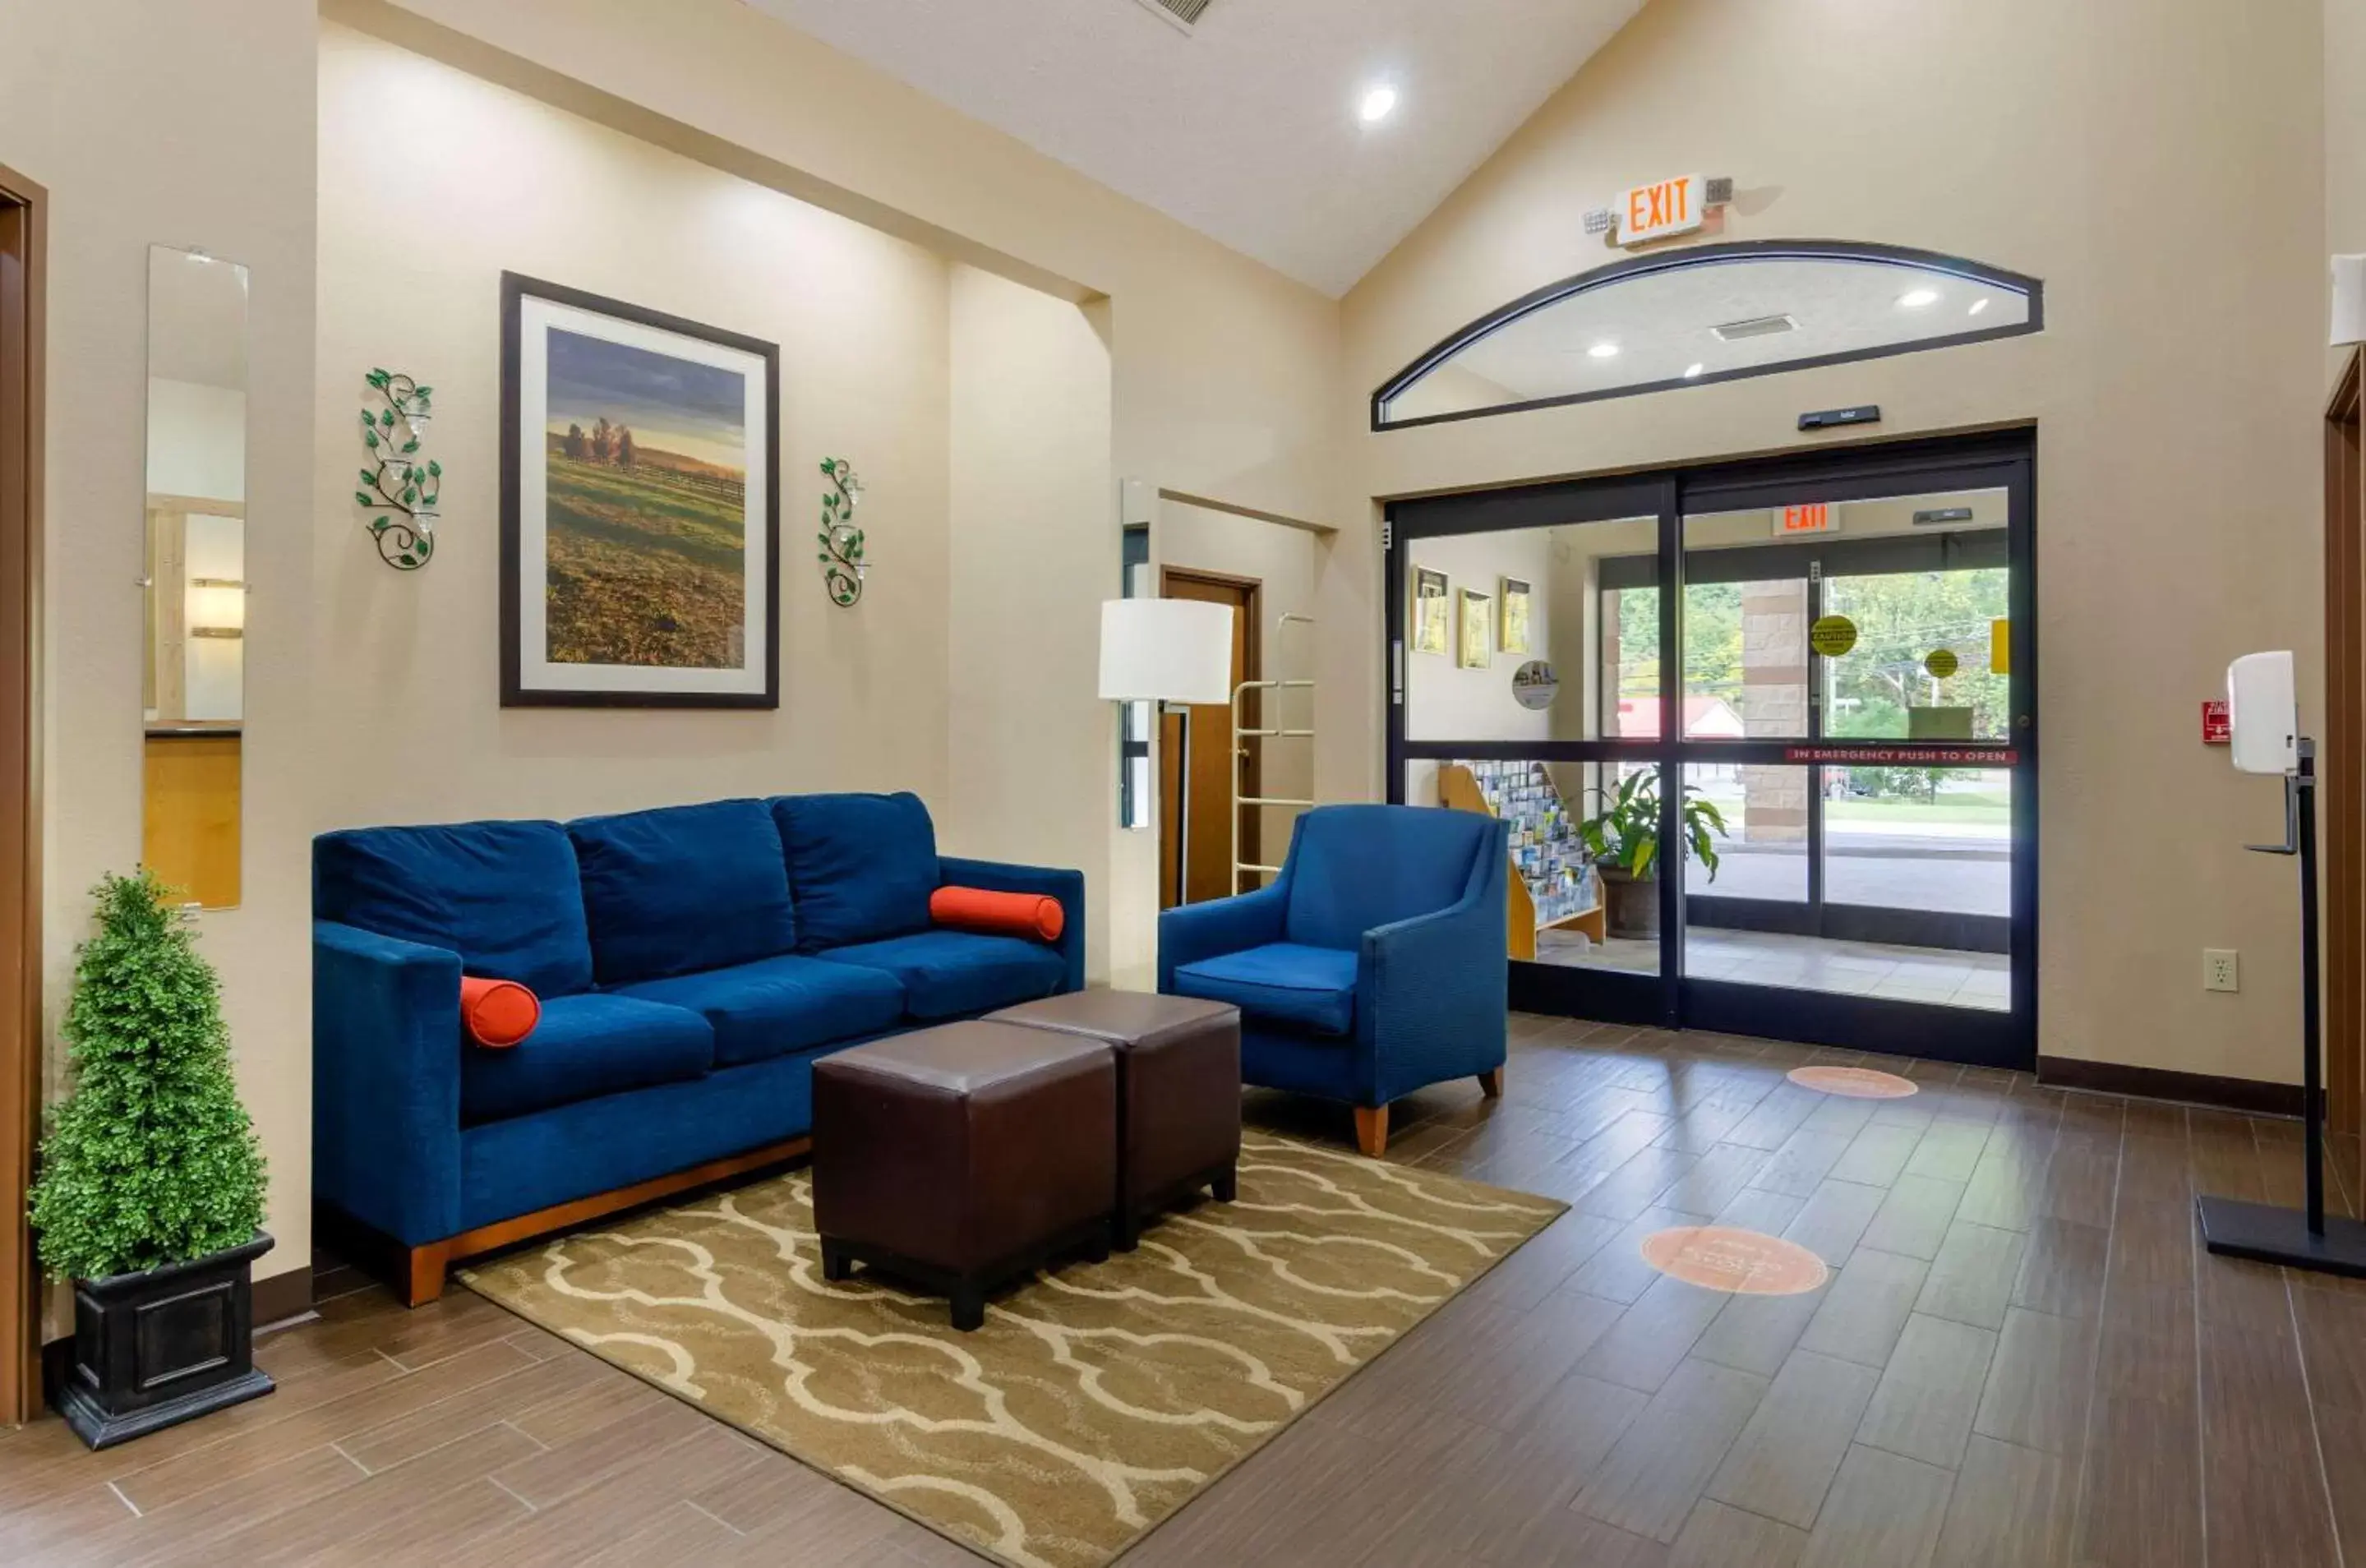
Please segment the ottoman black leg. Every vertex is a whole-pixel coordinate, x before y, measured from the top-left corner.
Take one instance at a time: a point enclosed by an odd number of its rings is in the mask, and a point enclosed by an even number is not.
[[[1211,1184],[1213,1196],[1218,1201],[1231,1203],[1236,1200],[1238,1189],[1236,1166],[1226,1166],[1211,1179]]]
[[[1112,1219],[1113,1246],[1118,1252],[1132,1253],[1138,1248],[1142,1228],[1140,1217],[1129,1211],[1120,1211]]]
[[[820,1243],[820,1248],[823,1277],[826,1281],[838,1282],[850,1279],[852,1272],[852,1260],[843,1247],[824,1238]]]
[[[969,1332],[980,1328],[985,1321],[985,1292],[980,1282],[971,1280],[956,1282],[950,1292],[950,1314],[952,1326],[957,1331]]]
[[[1120,1229],[1126,1224],[1121,1217],[1115,1217],[1109,1224],[1097,1224],[1085,1239],[1080,1249],[1083,1257],[1091,1264],[1104,1264],[1110,1259],[1112,1247],[1112,1231]]]

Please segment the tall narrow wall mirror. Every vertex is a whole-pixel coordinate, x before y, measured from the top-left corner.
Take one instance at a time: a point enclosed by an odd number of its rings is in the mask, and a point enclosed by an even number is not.
[[[143,687],[144,863],[185,903],[212,909],[233,907],[241,898],[244,646],[247,600],[245,532],[247,268],[194,251],[156,246],[150,251],[147,387]]]

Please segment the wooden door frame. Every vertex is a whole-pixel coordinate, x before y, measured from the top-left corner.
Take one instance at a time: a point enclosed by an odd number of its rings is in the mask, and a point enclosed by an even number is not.
[[[1245,594],[1245,680],[1264,680],[1261,624],[1263,580],[1206,569],[1161,565],[1158,597],[1171,597],[1171,585],[1179,581],[1242,591]],[[1235,770],[1234,815],[1241,818],[1240,798],[1263,795],[1261,752],[1253,745]],[[1241,820],[1240,844],[1246,859],[1253,863],[1262,862],[1262,807]],[[1253,727],[1262,723],[1265,693],[1251,693],[1246,713]],[[1230,875],[1234,894],[1255,890],[1260,884],[1252,873],[1246,886],[1237,871]],[[1180,868],[1177,888],[1177,903],[1187,902],[1189,865]],[[1162,879],[1166,862],[1165,823],[1162,813],[1160,852]],[[1163,800],[1164,761],[1158,773]],[[1164,740],[1164,714],[1160,715],[1160,735]],[[1228,748],[1232,742],[1228,733],[1222,740]]]
[[[2366,1112],[2366,990],[2361,989],[2360,963],[2366,956],[2366,464],[2361,464],[2361,369],[2366,367],[2366,352],[2353,347],[2327,406],[2325,429],[2325,729],[2322,750],[2325,843],[2325,1065],[2327,1121],[2338,1158],[2356,1168],[2356,1140]]]
[[[40,922],[40,579],[43,506],[44,333],[48,193],[33,181],[0,165],[0,1211],[5,1211],[6,1246],[0,1248],[0,1424],[21,1423],[39,1406],[39,1277],[25,1213],[39,1123],[41,1076]]]

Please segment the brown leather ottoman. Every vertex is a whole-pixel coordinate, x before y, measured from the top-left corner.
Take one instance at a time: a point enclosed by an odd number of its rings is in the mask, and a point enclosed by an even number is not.
[[[1098,1041],[989,1021],[963,1021],[883,1040],[822,1058],[814,1065],[813,1203],[826,1280],[845,1280],[859,1260],[949,1295],[953,1326],[967,1331],[983,1324],[986,1292],[1073,1249],[1106,1260],[1115,1180],[1115,1063]]]
[[[1146,1217],[1204,1185],[1222,1202],[1234,1200],[1241,1138],[1240,1026],[1238,1010],[1231,1005],[1173,996],[1101,990],[1065,994],[996,1012],[991,1020],[1102,1041],[1117,1059],[1118,1142],[1116,1244],[1122,1251],[1134,1248]]]

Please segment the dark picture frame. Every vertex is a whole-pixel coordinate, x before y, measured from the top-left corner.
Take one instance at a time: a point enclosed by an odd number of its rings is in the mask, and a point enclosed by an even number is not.
[[[501,275],[501,705],[775,709],[779,706],[780,556],[779,345],[507,270]],[[609,592],[592,611],[553,606],[550,584],[553,513],[547,498],[556,442],[573,468],[591,460],[614,468],[613,505],[595,542],[610,555],[659,548],[680,552],[682,530],[670,530],[663,546],[636,546],[629,518],[637,487],[660,486],[659,499],[704,508],[720,524],[727,505],[738,507],[740,617],[735,626],[716,590],[733,581],[727,569],[706,569],[699,611],[713,610],[712,624]],[[551,434],[550,338],[563,331],[580,354],[605,354],[626,378],[656,360],[672,360],[690,381],[709,389],[738,374],[747,394],[760,372],[761,400],[744,395],[737,501],[731,499],[731,468],[641,443],[637,467],[632,431],[619,419],[621,455],[614,457],[603,419],[599,457],[575,452],[580,431]],[[602,649],[650,640],[681,644],[693,650],[680,665],[651,659],[552,658],[552,640],[580,631],[575,640]],[[735,664],[715,640],[737,636]],[[689,352],[667,355],[663,339],[682,340]],[[683,423],[714,415],[686,410]],[[748,633],[760,625],[761,649]],[[749,471],[760,458],[761,482]]]

